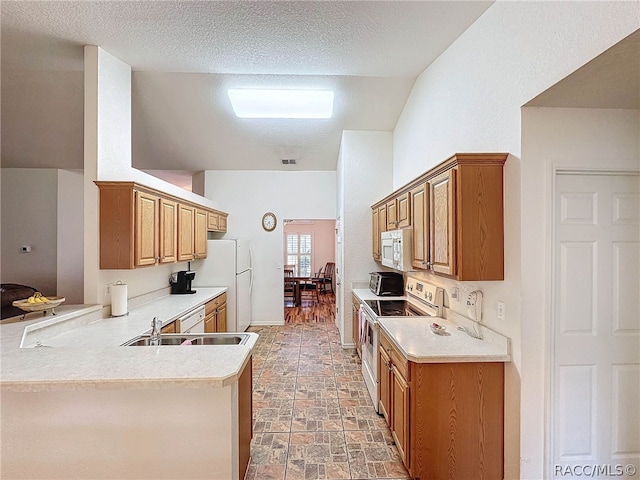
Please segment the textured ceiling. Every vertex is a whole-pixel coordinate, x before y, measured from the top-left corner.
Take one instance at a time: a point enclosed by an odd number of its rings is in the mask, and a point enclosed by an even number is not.
[[[335,170],[342,129],[393,130],[417,75],[434,60],[491,5],[492,1],[345,1],[248,2],[244,1],[81,1],[17,2],[3,0],[0,4],[2,16],[2,166],[82,168],[83,132],[83,44],[97,45],[132,66],[133,164],[140,169],[196,171],[204,169],[281,169],[280,158],[297,158],[294,169]],[[225,89],[245,86],[318,88],[330,87],[336,90],[335,117],[325,121],[240,120],[232,116]]]

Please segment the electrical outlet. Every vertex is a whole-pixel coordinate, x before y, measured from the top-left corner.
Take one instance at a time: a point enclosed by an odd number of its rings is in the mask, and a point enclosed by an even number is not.
[[[451,298],[456,299],[460,298],[459,297],[459,291],[458,287],[454,287],[451,292]]]
[[[111,296],[110,295],[110,290],[111,284],[105,284],[104,293],[105,297]]]
[[[498,301],[496,305],[497,315],[497,319],[500,320],[504,320],[505,318],[505,303],[500,301]]]

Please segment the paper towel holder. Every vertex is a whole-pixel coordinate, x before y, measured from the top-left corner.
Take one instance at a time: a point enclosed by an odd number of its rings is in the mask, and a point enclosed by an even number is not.
[[[112,289],[111,304],[111,308],[110,317],[113,318],[121,317],[130,315],[129,314],[129,312],[127,302],[128,298],[127,297],[126,283],[124,285],[122,281],[117,281],[116,283],[112,285],[112,287],[119,286],[124,286],[124,293],[125,297],[124,299],[126,312],[118,315],[114,315],[113,312],[114,302],[113,291]]]

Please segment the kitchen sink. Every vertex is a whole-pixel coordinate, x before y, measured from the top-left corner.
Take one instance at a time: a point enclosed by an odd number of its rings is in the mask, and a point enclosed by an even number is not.
[[[241,333],[201,333],[197,334],[161,334],[161,346],[197,345],[241,345],[247,342],[249,335]],[[122,346],[150,346],[150,334],[145,334],[136,337],[122,344]]]

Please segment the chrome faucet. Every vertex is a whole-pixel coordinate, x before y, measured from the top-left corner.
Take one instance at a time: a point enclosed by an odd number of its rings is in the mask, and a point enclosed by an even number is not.
[[[156,346],[161,345],[161,337],[162,321],[155,316],[152,321],[152,328],[149,345],[152,346]]]

